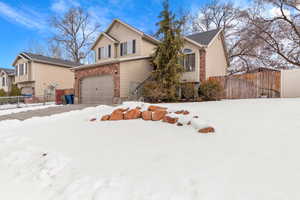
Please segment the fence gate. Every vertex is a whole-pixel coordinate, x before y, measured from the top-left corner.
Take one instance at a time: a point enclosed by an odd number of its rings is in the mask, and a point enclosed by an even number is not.
[[[272,98],[276,98],[280,97],[280,75],[281,75],[279,71],[263,71],[265,72],[246,73],[248,74],[236,75],[227,76],[211,77],[210,79],[219,81],[224,89],[224,93],[222,98],[229,99],[235,99],[256,98],[265,97]]]

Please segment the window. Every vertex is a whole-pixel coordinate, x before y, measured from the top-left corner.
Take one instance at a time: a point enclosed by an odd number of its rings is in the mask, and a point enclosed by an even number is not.
[[[194,53],[192,54],[187,54],[184,56],[183,65],[186,72],[194,72],[195,70],[195,55]]]
[[[109,46],[101,47],[98,49],[98,58],[99,60],[109,58],[111,58],[111,45],[107,45]]]
[[[19,74],[20,76],[24,75],[24,66],[23,68],[24,64],[19,64]]]
[[[120,48],[120,56],[124,56],[132,54],[135,54],[136,52],[136,40],[132,40],[130,41],[121,43]]]
[[[16,76],[20,75],[19,74],[19,69],[18,71],[19,66],[18,64],[15,68],[16,72]]]
[[[5,86],[6,85],[6,81],[5,77],[2,77],[2,86]]]

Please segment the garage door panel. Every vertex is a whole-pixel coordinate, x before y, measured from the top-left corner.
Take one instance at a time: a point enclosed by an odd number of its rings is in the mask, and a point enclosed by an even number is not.
[[[100,104],[102,103],[107,104],[111,104],[114,96],[114,88],[113,77],[110,75],[103,75],[101,76],[89,77],[82,80],[81,83],[81,102],[85,104]]]

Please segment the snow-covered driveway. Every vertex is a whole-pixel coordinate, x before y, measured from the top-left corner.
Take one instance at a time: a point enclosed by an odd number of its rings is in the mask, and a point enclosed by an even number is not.
[[[66,113],[49,117],[35,118],[21,122],[17,121],[8,121],[0,122],[0,199],[19,200],[84,200],[220,200],[275,200],[300,199],[300,162],[299,158],[300,146],[300,99],[260,99],[258,100],[239,100],[215,102],[179,104],[168,104],[168,106],[189,110],[212,123],[216,128],[216,134],[210,135],[201,135],[191,127],[180,127],[158,122],[147,122],[139,120],[112,122],[88,122],[95,114],[98,118],[103,114],[109,112],[112,108],[105,106]]]

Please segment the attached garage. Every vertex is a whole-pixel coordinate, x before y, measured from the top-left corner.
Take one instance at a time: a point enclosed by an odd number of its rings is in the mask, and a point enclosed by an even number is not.
[[[114,87],[113,76],[111,75],[101,75],[99,76],[95,76],[87,77],[83,78],[80,82],[80,90],[81,98],[80,102],[84,104],[110,104],[113,102],[114,94]]]
[[[144,81],[151,75],[152,67],[148,57],[137,58],[127,59],[123,61],[114,61],[106,63],[100,63],[88,65],[85,65],[74,68],[75,74],[75,102],[85,104],[117,104],[123,101],[128,99],[130,96],[130,91],[135,88],[137,84],[139,84]]]

